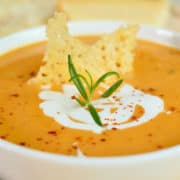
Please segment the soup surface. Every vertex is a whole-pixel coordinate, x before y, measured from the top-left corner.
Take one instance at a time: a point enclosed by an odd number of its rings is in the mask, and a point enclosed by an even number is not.
[[[124,81],[132,85],[138,89],[150,94],[158,96],[164,100],[165,106],[165,112],[160,114],[155,118],[148,122],[138,126],[121,130],[114,129],[98,134],[88,131],[67,128],[60,125],[54,119],[44,115],[42,111],[39,107],[41,101],[38,96],[40,89],[39,84],[28,84],[27,81],[35,75],[42,63],[46,42],[39,43],[18,49],[0,57],[0,138],[22,146],[48,152],[70,155],[77,155],[77,148],[74,144],[78,144],[78,147],[85,156],[113,156],[135,154],[148,152],[158,150],[172,146],[179,145],[180,141],[180,69],[180,51],[174,49],[150,42],[139,40],[136,51],[136,55],[133,72],[129,73],[124,77]],[[96,41],[98,37],[86,36],[88,37],[79,37],[83,40],[89,43]]]

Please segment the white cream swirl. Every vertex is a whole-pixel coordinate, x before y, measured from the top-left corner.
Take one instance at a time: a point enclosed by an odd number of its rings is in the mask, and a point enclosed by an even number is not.
[[[99,99],[92,102],[96,108],[103,109],[99,113],[102,123],[107,125],[104,127],[100,127],[95,123],[87,109],[79,106],[76,101],[72,100],[72,96],[78,93],[75,87],[71,85],[63,85],[63,92],[57,92],[50,90],[42,90],[39,95],[40,99],[44,101],[40,105],[40,107],[47,116],[51,117],[63,126],[75,129],[87,130],[92,131],[96,133],[100,133],[105,130],[109,130],[114,128],[119,129],[123,129],[132,127],[137,126],[151,120],[164,110],[164,101],[159,97],[147,94],[139,90],[137,90],[130,85],[126,84],[113,97]],[[141,117],[137,118],[136,121],[128,121],[133,115],[135,111],[137,105],[141,106],[145,110]],[[116,113],[111,113],[112,108],[116,109]]]

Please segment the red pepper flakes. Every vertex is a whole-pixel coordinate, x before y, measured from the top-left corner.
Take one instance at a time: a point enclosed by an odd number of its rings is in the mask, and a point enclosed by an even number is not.
[[[115,101],[118,102],[120,101],[120,98],[115,98]]]
[[[76,99],[76,96],[74,95],[72,96],[71,97],[72,100]]]
[[[152,137],[152,133],[148,133],[148,137]]]
[[[77,144],[72,144],[72,148],[75,150],[79,149],[78,148]]]
[[[110,121],[116,121],[116,118],[106,118],[103,120]]]
[[[173,112],[177,109],[176,108],[172,106],[173,107],[171,107],[168,109]]]
[[[159,96],[163,98],[164,96],[164,94],[160,94]]]
[[[24,146],[26,146],[26,143],[24,142],[20,142],[19,145]]]
[[[105,127],[109,125],[108,123],[104,123],[103,126],[105,126]]]
[[[55,131],[48,131],[48,134],[56,136],[57,134],[57,132]]]
[[[79,136],[75,138],[77,141],[82,141],[82,137],[80,136]]]
[[[96,145],[96,143],[94,142],[90,143],[93,145]]]
[[[116,126],[117,125],[121,125],[121,123],[115,122],[116,123],[112,123],[112,125]]]
[[[134,122],[135,120],[136,122],[137,118],[136,116],[132,116],[131,118]]]
[[[14,94],[9,95],[12,97],[19,97],[19,94],[18,93],[14,93]]]
[[[101,138],[100,140],[101,142],[105,142],[107,140],[105,138]]]
[[[6,139],[8,137],[4,136],[0,136],[1,139]]]
[[[4,123],[0,122],[0,126],[1,125]]]
[[[121,67],[121,64],[117,63],[116,64],[117,67]],[[118,51],[118,48],[116,48],[116,51]]]
[[[30,73],[31,78],[32,77],[36,75],[37,74],[33,71],[31,72]]]
[[[44,73],[40,74],[44,77],[46,77],[48,75]]]
[[[164,147],[161,145],[157,145],[158,150],[159,149],[162,149]]]
[[[148,91],[150,92],[152,92],[157,91],[153,88],[149,88]]]
[[[113,127],[112,130],[117,130],[117,128]]]
[[[12,116],[13,116],[13,112],[10,112],[9,115]]]
[[[120,101],[120,98],[117,96],[112,96],[112,98],[116,101]]]
[[[36,138],[37,141],[41,141],[44,140],[40,137]]]
[[[128,106],[129,108],[133,108],[133,106],[129,104]]]

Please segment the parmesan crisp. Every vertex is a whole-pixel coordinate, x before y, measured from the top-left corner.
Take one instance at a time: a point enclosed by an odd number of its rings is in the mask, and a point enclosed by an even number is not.
[[[47,27],[47,33],[48,39],[47,50],[45,54],[44,61],[44,65],[41,66],[36,78],[35,79],[39,82],[43,84],[55,84],[60,85],[66,83],[68,83],[70,76],[69,76],[67,60],[68,54],[72,55],[73,62],[77,70],[80,74],[86,75],[85,70],[86,69],[90,72],[95,80],[99,77],[104,73],[108,71],[117,71],[122,75],[132,70],[133,66],[134,55],[134,51],[136,46],[136,35],[138,28],[135,24],[127,27],[122,27],[118,29],[114,32],[110,34],[106,34],[101,36],[99,40],[95,43],[91,45],[85,43],[70,34],[67,27],[67,19],[64,13],[56,13],[54,17],[49,20]]]

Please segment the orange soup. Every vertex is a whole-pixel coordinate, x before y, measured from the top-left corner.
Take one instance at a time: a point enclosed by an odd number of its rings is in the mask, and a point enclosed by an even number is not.
[[[139,40],[137,46],[133,72],[125,75],[124,81],[144,92],[164,99],[165,111],[149,121],[141,125],[125,129],[114,129],[105,131],[99,134],[88,131],[68,128],[61,125],[52,118],[45,115],[39,107],[41,100],[38,96],[40,89],[39,84],[28,84],[28,80],[35,76],[42,62],[46,42],[39,43],[15,50],[0,57],[0,138],[19,145],[30,148],[53,153],[71,155],[77,155],[77,147],[74,143],[78,144],[78,147],[85,156],[115,156],[135,154],[154,151],[180,144],[180,55],[180,51],[161,45],[150,42]],[[95,41],[97,37],[86,36],[88,37],[81,37],[82,40],[91,43]],[[136,116],[134,116],[129,120],[136,121]],[[136,115],[139,113],[137,108]]]

